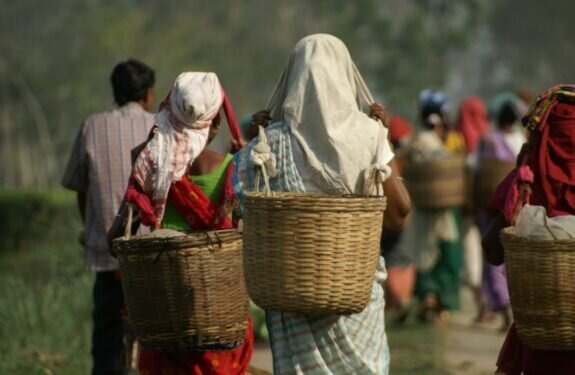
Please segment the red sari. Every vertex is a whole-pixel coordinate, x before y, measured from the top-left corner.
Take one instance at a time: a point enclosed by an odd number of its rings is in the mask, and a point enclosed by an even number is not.
[[[504,180],[495,193],[490,205],[491,211],[503,213],[508,224],[513,222],[515,216],[524,203],[545,206],[548,216],[575,215],[575,86],[554,87],[540,97],[532,111],[524,121],[532,132],[530,138],[530,149],[525,156],[521,166],[515,170]],[[533,349],[522,343],[514,326],[511,326],[501,350],[497,363],[498,369],[508,375],[544,375],[575,374],[575,351],[549,351]],[[566,89],[573,94],[572,99],[561,97],[557,94],[556,89]]]
[[[188,375],[240,375],[246,373],[253,351],[254,337],[251,317],[249,317],[245,338],[241,346],[231,350],[176,353],[159,353],[147,351],[142,351],[140,355],[139,366],[140,375]],[[168,200],[194,230],[228,229],[233,227],[229,214],[237,202],[231,179],[233,171],[233,161],[226,170],[226,179],[217,204],[211,201],[198,186],[194,184],[186,177],[171,186]]]

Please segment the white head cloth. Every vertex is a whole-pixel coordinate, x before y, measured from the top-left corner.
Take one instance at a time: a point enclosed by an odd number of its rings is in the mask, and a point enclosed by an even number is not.
[[[178,76],[168,97],[162,104],[160,112],[156,116],[156,128],[152,138],[138,157],[134,165],[133,176],[143,189],[151,198],[154,205],[158,221],[162,220],[166,201],[171,184],[180,180],[185,174],[187,169],[202,151],[206,145],[209,132],[209,127],[221,108],[223,101],[223,91],[216,74],[201,72],[185,72]]]
[[[388,177],[390,169],[387,165],[393,156],[387,137],[387,129],[364,113],[362,106],[372,104],[373,100],[344,43],[336,37],[325,34],[315,34],[298,41],[267,106],[271,111],[272,121],[285,121],[291,129],[303,151],[309,173],[314,183],[327,193],[352,193],[361,194],[364,190],[364,174],[366,170],[376,168],[382,172],[382,180]]]

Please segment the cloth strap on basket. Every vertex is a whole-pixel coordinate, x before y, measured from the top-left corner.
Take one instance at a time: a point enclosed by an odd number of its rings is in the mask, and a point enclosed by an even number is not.
[[[379,156],[381,152],[381,147],[382,141],[388,141],[386,140],[379,140],[377,143],[376,153],[374,158],[374,162],[364,171],[364,184],[363,195],[368,196],[372,195],[377,196],[384,196],[383,185],[384,182],[392,173],[391,169],[388,165],[379,163]],[[364,100],[367,105],[374,103],[375,101],[365,82],[359,72],[357,81],[359,85],[358,90],[360,97]],[[379,118],[373,117],[372,118],[385,127],[385,126]],[[358,69],[354,66],[356,70]]]

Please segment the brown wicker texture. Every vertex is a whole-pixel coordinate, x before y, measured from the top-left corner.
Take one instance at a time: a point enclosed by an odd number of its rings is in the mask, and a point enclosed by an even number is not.
[[[477,188],[478,189],[477,193],[478,203],[480,207],[487,207],[492,196],[498,186],[507,176],[511,170],[515,167],[515,163],[502,161],[494,159],[488,159],[481,162],[481,168],[478,175]]]
[[[143,348],[155,351],[189,351],[210,349],[214,346],[239,342],[244,339],[247,322],[249,302],[243,273],[241,236],[235,229],[191,234],[185,236],[168,238],[117,239],[112,243],[123,273],[123,287],[131,324]]]
[[[261,369],[251,366],[249,366],[246,375],[273,375],[269,371]]]
[[[508,284],[515,323],[518,334],[523,343],[535,349],[550,350],[575,350],[575,239],[548,241],[536,241],[516,236],[512,227],[503,229],[500,236],[505,250],[505,260]]]
[[[267,310],[299,313],[309,315],[329,313],[338,314],[356,313],[362,311],[369,301],[378,257],[380,252],[380,240],[385,204],[385,197],[348,197],[301,193],[273,193],[269,196],[264,193],[247,193],[245,197],[244,230],[244,266],[249,295],[256,304]]]
[[[442,159],[436,159],[415,163],[413,162],[405,164],[404,175],[405,183],[414,204],[419,209],[442,209],[463,206],[466,202],[468,195],[466,191],[464,158],[456,157]]]
[[[464,203],[462,207],[464,214],[475,214],[477,211],[477,206],[475,198],[475,193],[476,189],[475,182],[476,176],[473,170],[467,167],[464,171],[464,182],[465,192]]]

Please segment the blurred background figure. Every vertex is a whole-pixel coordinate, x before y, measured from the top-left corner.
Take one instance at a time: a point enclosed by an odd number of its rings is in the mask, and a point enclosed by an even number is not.
[[[421,302],[420,320],[431,321],[443,325],[449,317],[449,311],[458,309],[460,305],[459,295],[460,273],[462,258],[461,227],[461,215],[459,209],[426,210],[417,207],[417,202],[402,237],[401,246],[405,246],[413,252],[417,271],[415,293]],[[431,90],[423,90],[419,96],[419,106],[422,129],[414,135],[405,152],[406,163],[415,163],[465,154],[465,143],[462,136],[451,128],[447,117],[448,99],[444,93]]]
[[[479,320],[485,309],[485,304],[481,289],[482,283],[483,255],[482,257],[481,238],[480,233],[476,223],[474,197],[469,193],[467,205],[463,209],[462,232],[463,238],[464,282],[472,291],[477,311],[477,315],[476,320]],[[468,97],[461,102],[456,128],[460,132],[463,137],[467,154],[466,162],[468,170],[467,177],[467,181],[469,192],[473,193],[474,185],[474,171],[477,166],[477,157],[476,152],[481,136],[489,130],[489,123],[485,106],[482,100],[477,97]]]
[[[518,155],[523,145],[527,140],[523,129],[520,125],[519,121],[524,114],[528,106],[518,96],[512,93],[503,93],[496,96],[490,103],[490,109],[493,125],[493,129],[482,137],[478,150],[478,167],[480,179],[488,181],[495,187],[514,166]],[[487,308],[480,317],[480,320],[488,320],[492,317],[490,313],[502,314],[503,320],[502,330],[506,331],[511,322],[510,303],[504,266],[494,266],[484,261],[484,272],[482,286],[484,296],[487,303]],[[479,210],[478,215],[478,222],[480,230],[484,234],[489,223],[490,215],[487,211],[487,205],[493,191],[482,191],[483,196],[478,199]],[[495,175],[488,173],[489,165],[495,165],[505,169]]]
[[[84,122],[77,135],[62,181],[63,186],[77,192],[78,207],[84,224],[84,236],[82,240],[85,250],[85,263],[88,269],[96,273],[93,295],[93,313],[92,355],[93,361],[92,374],[112,374],[121,369],[124,332],[122,314],[124,300],[118,262],[110,255],[107,237],[107,233],[113,222],[121,203],[131,170],[131,162],[130,151],[146,139],[154,123],[154,115],[148,112],[151,108],[154,100],[153,89],[155,78],[155,72],[140,61],[131,59],[115,66],[111,76],[114,99],[119,108],[112,111],[92,115]]]
[[[536,93],[559,82],[572,82],[575,47],[572,34],[575,2],[567,0],[551,2],[543,8],[538,0],[509,0],[429,1],[411,0],[249,1],[123,1],[22,0],[2,2],[0,14],[0,118],[0,225],[0,306],[0,319],[3,323],[0,332],[0,374],[62,373],[89,374],[93,302],[84,297],[92,293],[94,272],[85,272],[76,234],[85,226],[73,213],[76,209],[76,193],[61,188],[60,180],[74,142],[73,134],[88,115],[113,105],[109,84],[110,68],[132,56],[138,56],[156,71],[155,91],[168,92],[177,72],[210,68],[219,72],[238,113],[250,113],[266,102],[289,51],[301,36],[323,31],[339,36],[350,48],[359,69],[364,73],[368,86],[378,93],[391,112],[404,114],[410,123],[419,128],[419,111],[414,111],[414,99],[423,88],[432,86],[442,90],[456,104],[473,93],[487,102],[499,93],[513,90],[527,107]],[[453,367],[442,358],[474,341],[462,339],[448,349],[443,345],[425,345],[430,350],[417,350],[432,329],[417,332],[418,340],[408,339],[410,329],[390,329],[391,373],[407,373],[423,362],[430,372],[466,373],[459,367]],[[474,336],[481,344],[467,346],[473,367],[466,372],[473,375],[489,371],[494,363],[483,359],[497,356],[490,350],[499,346],[501,339],[494,324],[471,329],[462,323],[472,321],[476,306],[465,289],[462,295],[462,308],[453,319],[458,323],[449,327],[460,337]],[[434,365],[425,355],[433,352]],[[497,121],[489,112],[494,129]]]
[[[402,232],[388,228],[384,226],[382,234],[382,240],[381,244],[382,254],[385,260],[388,276],[385,286],[386,295],[386,309],[392,313],[391,315],[393,319],[399,322],[403,322],[408,316],[411,299],[415,282],[415,267],[413,263],[413,255],[407,247],[401,245],[400,239]],[[389,138],[396,156],[399,174],[401,175],[403,167],[401,160],[402,147],[408,143],[409,139],[413,132],[412,126],[405,118],[398,116],[392,116],[390,120],[389,129]]]

